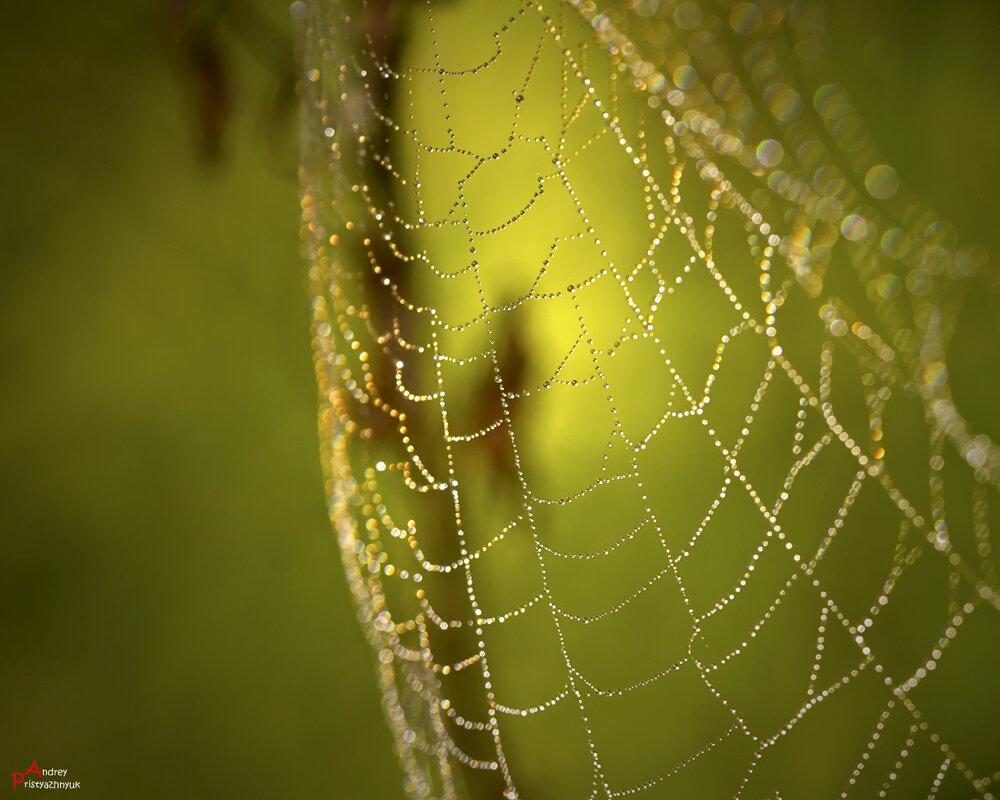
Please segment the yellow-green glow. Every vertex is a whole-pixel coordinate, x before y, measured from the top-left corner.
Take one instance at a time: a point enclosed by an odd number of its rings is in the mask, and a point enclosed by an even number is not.
[[[323,399],[332,512],[352,585],[376,651],[390,725],[413,797],[773,797],[975,792],[987,797],[997,767],[990,708],[1000,695],[993,667],[1000,652],[1000,591],[988,541],[1000,472],[1000,450],[952,397],[949,365],[957,298],[988,271],[885,161],[842,85],[830,79],[820,5],[639,3],[605,11],[591,3],[431,3],[399,18],[374,18],[337,3],[315,9],[314,25],[344,24],[337,45],[313,32],[307,64],[319,71],[310,104],[306,220],[318,303],[317,365]]]

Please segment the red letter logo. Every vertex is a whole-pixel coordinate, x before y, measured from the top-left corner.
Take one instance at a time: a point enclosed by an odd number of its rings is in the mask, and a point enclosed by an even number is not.
[[[31,766],[23,773],[17,772],[11,773],[13,780],[13,789],[16,790],[18,784],[25,782],[25,776],[32,773],[36,774],[40,778],[42,778],[42,774],[37,765],[37,760],[34,760]]]

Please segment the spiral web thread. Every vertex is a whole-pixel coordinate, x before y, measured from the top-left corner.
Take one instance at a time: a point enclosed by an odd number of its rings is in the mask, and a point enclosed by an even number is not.
[[[667,796],[700,764],[720,765],[718,796],[779,798],[804,785],[816,796],[991,796],[1000,772],[996,743],[998,580],[990,553],[1000,461],[997,445],[962,416],[949,382],[949,346],[966,293],[995,290],[995,276],[981,248],[958,246],[953,229],[913,199],[872,143],[842,87],[825,81],[822,5],[636,1],[603,11],[591,2],[485,4],[462,59],[436,26],[449,5],[314,1],[306,40],[303,229],[314,294],[314,340],[331,513],[362,624],[376,653],[385,708],[410,797]],[[539,723],[547,740],[564,725],[581,732],[579,760],[567,768],[585,776],[581,791],[542,789],[546,768],[518,724],[561,713],[571,722]],[[695,694],[690,741],[615,746],[633,724],[615,706],[637,695],[669,719],[683,694]],[[529,419],[569,420],[563,442],[597,438],[603,455],[562,482],[538,475],[559,468],[531,448]],[[500,629],[540,618],[557,652],[554,689],[536,696],[530,656],[507,658]],[[579,523],[548,522],[625,486],[638,516],[615,510],[618,528],[594,534]],[[560,588],[557,574],[588,580],[640,540],[656,545],[628,563],[632,581],[608,577],[614,598]],[[577,631],[603,627],[611,648],[625,647],[616,685],[597,678],[580,664],[595,650]],[[656,637],[655,658],[675,652],[641,676],[629,668],[629,636]],[[809,725],[839,703],[853,736],[827,743]],[[642,604],[645,612],[683,619],[657,629],[612,627]],[[529,102],[539,97],[554,108],[556,133],[533,130]],[[623,232],[608,205],[642,209],[641,234]],[[531,590],[503,608],[482,601],[506,581]],[[462,140],[463,123],[502,133],[495,148]],[[498,257],[513,241],[546,243],[541,258],[526,244],[515,269]],[[785,685],[767,684],[767,659],[795,661]],[[801,606],[778,642],[767,638],[791,606]],[[730,679],[765,646],[764,666]],[[774,693],[772,715],[760,710],[753,691]],[[400,50],[406,35],[424,36],[427,49]],[[971,705],[953,691],[978,680]],[[515,497],[509,517],[485,507]],[[513,161],[524,152],[542,154],[540,166]],[[555,413],[531,404],[560,394]],[[510,92],[495,92],[497,73],[509,79]],[[570,213],[546,210],[556,196]],[[736,524],[719,521],[738,503]]]

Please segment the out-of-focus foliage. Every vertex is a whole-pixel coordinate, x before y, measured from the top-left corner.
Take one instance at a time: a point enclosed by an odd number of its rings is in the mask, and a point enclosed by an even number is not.
[[[192,66],[187,40],[172,33],[163,3],[122,1],[93,6],[69,2],[9,4],[0,31],[0,177],[0,496],[0,775],[29,767],[64,768],[82,785],[78,797],[108,798],[392,796],[398,781],[367,657],[342,580],[325,510],[318,459],[305,268],[298,255],[297,108],[274,100],[287,85],[293,34],[286,3],[189,3],[190,11],[219,17],[202,34],[215,40],[216,73]],[[210,81],[225,87],[229,102],[212,157],[200,122]],[[274,40],[263,53],[253,38],[258,29]]]

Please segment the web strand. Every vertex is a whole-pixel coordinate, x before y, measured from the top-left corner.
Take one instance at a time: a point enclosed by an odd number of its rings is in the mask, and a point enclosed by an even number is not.
[[[944,222],[901,205],[908,191],[871,142],[841,86],[810,86],[824,64],[812,7],[742,3],[724,12],[710,3],[642,1],[605,13],[589,2],[491,3],[470,10],[429,1],[389,15],[383,4],[316,1],[308,39],[303,219],[314,293],[315,343],[331,513],[361,621],[376,652],[384,703],[410,797],[623,797],[630,796],[783,797],[819,787],[821,796],[992,794],[1000,762],[962,723],[1000,695],[987,664],[998,656],[1000,593],[990,547],[1000,449],[962,417],[948,384],[948,342],[958,295],[991,270],[975,248],[957,246]],[[979,673],[980,709],[947,710],[959,674]]]

